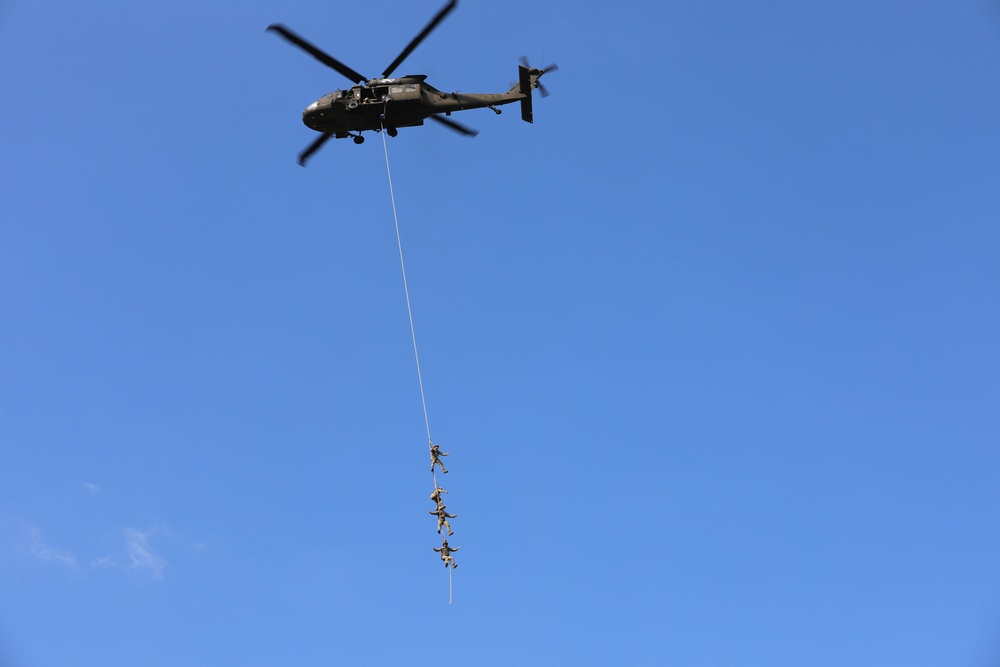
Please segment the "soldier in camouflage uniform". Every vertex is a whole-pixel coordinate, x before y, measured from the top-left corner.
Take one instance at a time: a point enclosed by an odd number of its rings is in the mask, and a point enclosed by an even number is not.
[[[446,569],[450,564],[453,569],[458,567],[450,553],[460,551],[460,547],[451,548],[448,544],[447,539],[443,537],[442,548],[433,548],[433,551],[440,552],[442,561],[444,561]]]
[[[430,497],[431,500],[434,501],[437,506],[443,506],[443,500],[441,496],[442,493],[447,493],[449,492],[440,487],[435,486],[435,488]]]
[[[435,464],[440,465],[443,473],[447,474],[448,472],[440,458],[440,456],[447,456],[450,454],[443,452],[441,452],[438,444],[432,444],[430,449],[431,463],[431,471],[433,474]]]
[[[441,503],[439,503],[435,511],[429,511],[429,514],[437,516],[437,531],[440,535],[442,526],[447,527],[448,535],[453,535],[448,518],[457,518],[457,515],[452,515],[446,512],[445,506]]]

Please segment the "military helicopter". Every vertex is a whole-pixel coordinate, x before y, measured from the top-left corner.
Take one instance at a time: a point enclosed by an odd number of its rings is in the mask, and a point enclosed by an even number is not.
[[[395,138],[398,128],[424,125],[424,119],[429,118],[467,136],[475,136],[478,132],[446,117],[455,111],[477,108],[488,108],[500,115],[499,106],[520,101],[522,120],[533,122],[531,91],[538,88],[544,97],[549,93],[539,82],[541,75],[558,69],[555,65],[542,69],[531,68],[522,56],[517,84],[504,93],[470,94],[440,91],[425,82],[426,75],[408,75],[398,78],[388,77],[457,5],[457,0],[450,0],[388,66],[379,78],[369,79],[332,57],[280,24],[272,24],[267,28],[310,54],[320,62],[332,68],[356,84],[348,90],[337,90],[322,97],[308,106],[302,113],[304,124],[322,135],[297,156],[299,164],[304,166],[309,157],[323,146],[331,137],[342,138],[352,137],[356,144],[364,143],[363,131],[383,131]]]

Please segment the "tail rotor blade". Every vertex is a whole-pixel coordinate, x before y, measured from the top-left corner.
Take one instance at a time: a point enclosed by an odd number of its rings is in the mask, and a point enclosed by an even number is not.
[[[364,76],[334,58],[300,37],[280,24],[271,24],[266,30],[275,32],[291,43],[297,46],[305,51],[322,63],[335,70],[355,83],[361,83],[367,80]]]
[[[558,65],[554,64],[540,70],[532,68],[527,57],[522,55],[519,59],[522,66],[527,69],[533,74],[537,75],[535,86],[537,87],[543,97],[549,96],[548,90],[538,80],[543,75],[552,72],[558,71]]]
[[[467,127],[455,121],[440,115],[433,115],[428,117],[438,122],[461,134],[468,136],[475,136],[479,133],[478,131]]]
[[[332,133],[324,133],[299,154],[298,159],[298,165],[305,167],[307,159],[322,147],[325,142],[330,139],[333,135]]]
[[[385,70],[382,75],[386,79],[402,62],[437,26],[457,5],[457,0],[450,0],[431,20],[419,34],[414,38]]]

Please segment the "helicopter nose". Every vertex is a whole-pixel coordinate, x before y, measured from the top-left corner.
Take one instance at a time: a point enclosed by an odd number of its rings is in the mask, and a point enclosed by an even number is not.
[[[302,114],[304,124],[313,129],[317,129],[316,125],[320,122],[322,113],[319,111],[319,102],[314,102],[305,108]]]

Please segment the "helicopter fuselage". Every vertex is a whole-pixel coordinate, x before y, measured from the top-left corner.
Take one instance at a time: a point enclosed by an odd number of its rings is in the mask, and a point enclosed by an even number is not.
[[[343,138],[354,132],[397,128],[423,125],[425,119],[436,114],[450,115],[453,111],[489,107],[499,114],[498,106],[522,100],[525,96],[517,86],[504,93],[482,94],[470,94],[440,91],[426,83],[424,75],[411,75],[399,78],[372,79],[363,85],[357,85],[349,89],[333,91],[308,106],[302,113],[304,124],[314,130]]]
[[[505,92],[480,94],[448,93],[436,89],[425,82],[426,75],[411,75],[390,79],[393,72],[457,5],[457,0],[449,0],[446,4],[383,71],[380,78],[370,79],[315,46],[281,24],[271,24],[268,29],[336,71],[355,84],[352,88],[330,92],[308,106],[302,113],[303,124],[321,134],[299,156],[299,164],[304,166],[307,159],[330,139],[352,137],[357,145],[364,141],[363,131],[384,131],[390,136],[397,136],[397,128],[423,125],[427,117],[465,136],[475,136],[477,131],[447,117],[455,111],[486,107],[500,114],[499,106],[519,101],[523,121],[532,122],[532,91],[539,88],[543,97],[547,94],[538,79],[547,72],[556,69],[555,65],[542,69],[531,68],[524,57],[518,69],[518,83]]]

